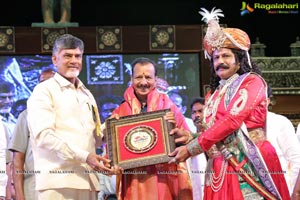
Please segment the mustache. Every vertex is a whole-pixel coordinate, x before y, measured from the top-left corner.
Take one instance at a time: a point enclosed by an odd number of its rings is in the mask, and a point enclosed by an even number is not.
[[[201,121],[202,121],[200,117],[196,117],[193,121],[196,125],[197,124],[201,123]]]
[[[226,65],[222,63],[223,64],[219,64],[216,68],[216,72],[217,71],[222,68],[224,69],[228,69],[230,68]]]
[[[151,87],[148,85],[139,85],[138,88],[143,89],[147,89]]]

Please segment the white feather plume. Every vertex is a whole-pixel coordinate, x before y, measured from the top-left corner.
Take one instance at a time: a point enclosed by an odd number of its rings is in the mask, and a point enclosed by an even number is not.
[[[223,11],[220,9],[215,9],[215,7],[210,11],[208,11],[208,10],[204,8],[199,8],[203,11],[199,11],[199,14],[203,16],[201,20],[207,23],[211,20],[217,20],[215,21],[219,22],[219,17],[224,17]]]
[[[203,16],[201,20],[208,24],[206,32],[204,39],[204,42],[209,46],[205,47],[210,49],[210,50],[219,48],[222,45],[226,38],[226,36],[223,31],[219,24],[219,17],[224,17],[223,11],[220,9],[215,9],[215,7],[210,11],[206,10],[208,9],[203,8],[198,12]],[[211,58],[206,48],[205,53],[205,57],[210,59]]]

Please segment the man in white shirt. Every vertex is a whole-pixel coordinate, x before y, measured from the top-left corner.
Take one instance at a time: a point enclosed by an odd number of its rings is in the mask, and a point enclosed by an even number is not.
[[[198,155],[190,158],[186,161],[191,180],[192,183],[193,199],[197,199],[201,200],[203,198],[204,180],[205,176],[205,172],[207,161],[205,155],[206,154],[200,154]],[[204,98],[194,98],[190,106],[191,110],[191,118],[185,117],[186,122],[191,132],[194,133],[198,132],[196,125],[197,125],[198,121],[203,119],[203,113],[202,113],[204,106],[204,102],[205,104]],[[168,94],[170,98],[180,110],[183,114],[186,112],[187,108],[185,104],[187,101],[184,96],[185,95],[180,95],[180,93],[175,92],[171,92]]]
[[[11,138],[16,122],[16,118],[14,116],[11,112],[12,107],[15,101],[15,87],[13,83],[1,79],[0,82],[0,113],[1,119],[5,126],[8,128],[9,132],[9,138]]]
[[[0,121],[0,198],[1,200],[5,200],[6,192],[7,179],[6,168],[6,148],[7,146],[6,135],[5,131],[4,126],[1,120]],[[1,115],[0,117],[1,119]]]
[[[280,160],[281,165],[286,179],[290,194],[292,193],[297,177],[300,167],[300,144],[295,133],[295,130],[290,120],[284,116],[268,111],[267,116],[267,124],[266,128],[267,138],[275,148]],[[272,94],[272,91],[270,87],[268,87],[268,99],[270,103],[270,98]]]
[[[191,179],[193,188],[193,198],[196,199],[203,199],[204,190],[205,182],[205,173],[206,169],[207,161],[205,154],[199,154],[197,155],[192,157],[187,160],[188,161],[191,175]],[[201,97],[197,97],[192,99],[192,101],[190,105],[191,109],[191,117],[195,127],[196,127],[196,131],[193,133],[198,133],[199,135],[201,128],[201,122],[203,119],[203,112],[205,104],[205,99]]]
[[[35,186],[35,182],[34,163],[31,146],[30,139],[30,135],[27,123],[27,111],[25,108],[20,114],[17,120],[17,123],[15,127],[14,132],[7,148],[13,153],[13,158],[12,173],[15,190],[16,199],[20,199],[33,200],[37,199],[36,195]],[[42,82],[50,78],[55,74],[55,70],[50,68],[45,68],[41,73],[39,77],[39,82]]]
[[[95,172],[100,171],[110,174],[115,173],[115,168],[109,168],[110,160],[96,154],[96,147],[100,145],[102,141],[103,135],[100,130],[101,123],[95,99],[89,91],[78,78],[79,74],[82,69],[82,61],[84,49],[84,45],[82,40],[70,34],[64,34],[56,39],[53,47],[52,56],[52,62],[57,68],[57,73],[51,78],[37,85],[34,89],[28,101],[27,112],[28,110],[28,124],[34,160],[34,167],[36,179],[36,188],[39,200],[70,199],[83,199],[96,200],[98,192],[100,188],[98,177]]]

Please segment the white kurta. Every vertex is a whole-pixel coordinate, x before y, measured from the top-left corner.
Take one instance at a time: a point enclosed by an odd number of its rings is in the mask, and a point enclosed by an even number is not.
[[[77,88],[72,84],[57,73],[53,77],[37,85],[28,101],[28,122],[32,144],[32,148],[34,159],[34,167],[36,178],[36,189],[39,190],[64,188],[79,189],[83,189],[88,190],[94,188],[99,191],[99,184],[98,177],[86,162],[87,157],[90,152],[95,153],[95,140],[94,129],[95,131],[94,111],[93,106],[97,105],[92,95],[84,86],[80,81]]]
[[[282,115],[276,114],[272,112],[267,112],[267,138],[275,148],[277,153],[279,157],[282,168],[285,173],[285,177],[289,188],[289,192],[291,193],[295,184],[300,167],[300,144],[295,133],[295,130],[290,120]]]

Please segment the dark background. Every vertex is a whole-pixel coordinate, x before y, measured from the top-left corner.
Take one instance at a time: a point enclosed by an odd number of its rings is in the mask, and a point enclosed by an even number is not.
[[[296,37],[300,36],[299,25],[300,19],[299,14],[268,14],[266,10],[256,10],[252,13],[242,16],[240,15],[242,4],[242,0],[178,0],[144,1],[122,0],[72,0],[72,22],[78,22],[80,26],[93,26],[116,25],[126,26],[143,25],[167,25],[204,24],[201,20],[202,16],[197,13],[202,6],[209,10],[214,7],[222,9],[225,17],[220,19],[220,23],[229,25],[227,27],[236,27],[245,30],[250,37],[253,44],[257,36],[260,38],[260,42],[268,46],[265,50],[267,56],[290,56],[290,45],[296,41]],[[41,3],[39,0],[12,0],[10,1],[4,1],[6,5],[2,4],[0,14],[0,26],[30,26],[34,22],[42,22]],[[280,0],[271,1],[259,0],[244,1],[252,6],[255,3],[267,3],[271,4],[276,3],[298,3],[294,0],[288,0],[284,1]]]

